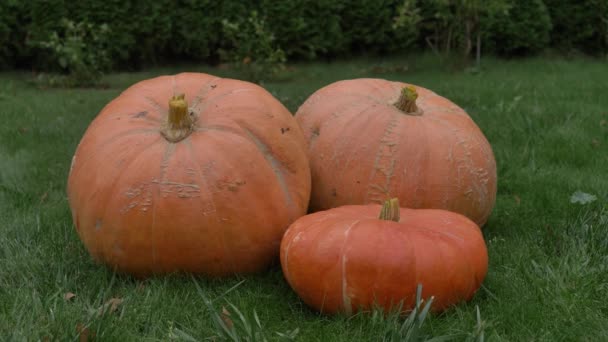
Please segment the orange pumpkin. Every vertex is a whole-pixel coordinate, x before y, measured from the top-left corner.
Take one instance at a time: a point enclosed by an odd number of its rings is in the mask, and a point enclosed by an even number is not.
[[[312,178],[311,210],[316,211],[349,204],[381,203],[385,198],[398,197],[404,207],[445,209],[463,214],[481,226],[486,223],[494,205],[496,194],[496,164],[490,144],[469,116],[455,104],[425,88],[378,79],[357,79],[337,82],[322,88],[309,97],[295,114],[308,142],[308,154],[311,166]]]
[[[251,83],[195,73],[184,73],[179,75],[158,77],[135,84],[107,105],[89,126],[75,153],[68,180],[68,194],[74,222],[80,238],[92,256],[118,270],[141,276],[178,271],[192,272],[215,276],[258,271],[270,264],[278,255],[281,238],[288,225],[306,212],[310,191],[310,174],[302,132],[289,111],[265,90]]]
[[[281,264],[287,281],[304,302],[322,312],[351,314],[357,310],[369,310],[376,305],[386,310],[394,309],[403,301],[403,311],[414,309],[417,284],[422,284],[422,298],[435,297],[431,307],[435,311],[440,311],[463,300],[469,300],[480,286],[487,272],[488,258],[485,243],[479,227],[469,219],[459,214],[443,210],[431,209],[400,209],[398,202],[395,198],[382,206],[373,204],[345,206],[304,216],[294,222],[286,232],[281,245]]]

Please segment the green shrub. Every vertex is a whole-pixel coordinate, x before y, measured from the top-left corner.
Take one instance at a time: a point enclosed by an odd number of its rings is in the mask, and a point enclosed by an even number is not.
[[[17,17],[14,13],[16,5],[15,1],[7,1],[6,3],[0,4],[0,69],[3,69],[7,67],[12,64],[11,29],[16,26],[16,21]]]
[[[341,15],[342,21],[341,23],[343,34],[349,48],[348,51],[361,51],[384,52],[402,50],[410,46],[417,38],[418,33],[417,22],[417,11],[412,1],[396,0],[369,1],[367,0],[354,0],[352,1],[343,1],[344,10]],[[393,26],[399,16],[399,10],[405,7],[411,9],[412,13],[411,18],[397,23],[397,27]],[[413,25],[405,27],[404,25],[411,22]]]
[[[551,39],[552,45],[559,50],[569,52],[573,50],[580,50],[586,53],[597,55],[600,54],[608,53],[608,1],[604,0],[545,0],[548,9],[553,23],[553,29],[551,33]]]
[[[26,11],[26,6],[27,2],[16,0],[2,0],[0,3],[0,69],[5,69],[19,67],[31,68],[33,65],[32,61],[33,59],[29,47],[26,42],[27,32],[27,25],[31,19]]]
[[[217,61],[219,57],[217,53],[220,48],[224,47],[223,27],[222,20],[233,22],[247,17],[253,8],[249,2],[236,1],[198,0],[181,0],[174,2],[174,7],[171,12],[173,26],[171,43],[168,47],[168,56],[198,61]]]
[[[429,46],[434,52],[444,58],[455,56],[458,57],[453,61],[465,66],[474,51],[479,59],[482,47],[486,50],[486,44],[482,44],[487,38],[493,24],[498,16],[507,14],[511,4],[509,0],[429,0],[420,2],[420,8],[423,19],[421,23],[421,30],[425,45]]]
[[[497,16],[491,24],[489,28],[489,38],[493,43],[495,52],[504,55],[520,55],[538,52],[548,47],[550,40],[550,34],[552,27],[551,19],[548,10],[542,0],[510,0],[510,8],[508,12]]]
[[[135,12],[138,17],[137,21],[130,20],[130,25],[129,29],[134,40],[134,44],[128,46],[130,51],[128,60],[130,64],[137,66],[152,64],[156,64],[164,61],[165,54],[168,48],[172,45],[173,31],[173,23],[179,20],[173,16],[175,14],[172,0],[155,0],[153,1],[134,1],[130,10],[131,15]]]
[[[104,72],[109,69],[111,61],[109,51],[109,42],[108,37],[111,31],[107,25],[95,25],[88,22],[76,22],[63,18],[60,22],[60,28],[41,41],[32,42],[33,46],[47,50],[59,69],[67,76],[63,77],[53,77],[48,79],[51,85],[70,86],[93,86],[98,84]]]
[[[408,36],[412,41],[416,39],[418,31],[418,26],[421,19],[420,10],[417,6],[415,0],[405,0],[397,7],[396,14],[393,18],[392,29],[398,33],[396,34],[403,34]]]
[[[223,1],[193,1],[184,0],[177,1],[172,11],[173,22],[172,33],[174,38],[168,46],[170,55],[194,57],[203,60],[207,58],[213,53],[212,49],[217,43],[216,39],[219,24],[213,20],[213,15],[218,13],[218,8]]]
[[[81,0],[64,3],[65,10],[69,13],[69,17],[76,21],[85,21],[97,25],[106,24],[112,29],[108,37],[110,44],[110,52],[112,56],[113,66],[123,68],[127,67],[137,69],[143,65],[156,63],[161,57],[172,35],[172,1],[168,0],[145,1],[106,0],[102,1],[96,0]]]
[[[284,58],[299,59],[340,56],[363,52],[382,53],[410,49],[415,41],[425,48],[430,47],[442,56],[454,55],[466,61],[476,52],[477,45],[503,55],[534,53],[550,45],[566,51],[577,49],[592,54],[608,53],[608,0],[402,0],[327,0],[309,1],[303,0],[281,1],[262,0],[250,1],[224,0],[161,0],[149,2],[137,0],[32,0],[28,1],[4,0],[0,2],[0,68],[23,67],[38,70],[57,70],[58,64],[51,50],[31,43],[43,41],[62,29],[61,18],[68,18],[76,23],[89,23],[97,27],[107,26],[112,29],[104,34],[113,69],[139,69],[147,65],[179,60],[189,60],[199,63],[220,62],[222,57],[234,62],[236,55],[247,55],[257,61],[270,58],[279,66],[283,58],[267,51],[283,51]],[[250,48],[259,50],[230,52],[236,41],[245,39],[223,23],[246,25],[252,11],[256,11],[266,36],[260,48],[250,44]],[[254,77],[257,68],[266,68],[257,63],[247,67]]]
[[[392,30],[391,34],[394,45],[388,47],[390,49],[398,49],[400,50],[412,47],[418,38],[419,32],[419,24],[421,20],[420,10],[417,6],[415,0],[402,0],[400,4],[397,6],[395,16],[394,14],[391,26]]]
[[[26,29],[25,35],[23,39],[27,48],[24,54],[32,56],[32,62],[34,69],[58,72],[61,70],[49,49],[41,49],[39,43],[45,41],[55,32],[59,32],[62,30],[61,23],[61,19],[70,17],[64,5],[64,1],[60,0],[50,0],[46,1],[34,0],[32,2],[22,2],[23,10],[29,18],[28,22],[22,23]]]
[[[281,69],[284,69],[284,65],[286,58],[282,49],[276,44],[274,35],[267,27],[265,18],[259,16],[257,11],[251,11],[249,17],[233,21],[225,19],[222,22],[222,32],[229,44],[227,47],[219,49],[220,56],[225,60],[231,62],[238,68],[244,71],[245,77],[250,80],[258,83],[275,77]]]
[[[283,48],[287,57],[294,58],[312,59],[320,55],[334,55],[345,51],[347,47],[340,24],[340,14],[344,5],[335,0],[313,1],[299,0],[285,1],[262,0],[260,12],[267,18],[273,18],[267,21],[268,28],[274,33],[277,44]]]
[[[9,55],[10,49],[10,29],[14,24],[8,21],[12,19],[9,13],[3,13],[7,10],[0,6],[0,69],[2,69],[10,63],[10,59]]]
[[[70,2],[61,0],[35,0],[22,3],[32,22],[26,23],[28,40],[40,41],[54,32],[60,29],[60,18],[68,18],[75,22],[86,22],[98,26],[107,25],[112,29],[107,34],[109,52],[112,58],[112,66],[122,68],[137,68],[143,64],[150,64],[156,62],[162,55],[172,34],[172,0],[162,0],[149,2],[137,1],[111,0],[102,1],[96,0],[82,0]],[[33,62],[44,70],[49,68],[46,62],[48,55],[42,55]]]

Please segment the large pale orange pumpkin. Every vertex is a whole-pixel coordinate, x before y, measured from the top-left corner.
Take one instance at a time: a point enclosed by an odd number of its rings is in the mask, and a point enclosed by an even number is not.
[[[421,87],[378,79],[358,79],[337,82],[322,88],[309,97],[297,112],[296,117],[308,142],[308,154],[311,165],[312,179],[311,211],[322,210],[342,205],[377,203],[391,197],[398,197],[404,207],[445,209],[463,214],[480,225],[485,224],[494,206],[496,194],[496,166],[491,146],[471,118],[457,105],[427,89]]]
[[[441,311],[459,302],[471,299],[480,286],[487,272],[488,258],[484,239],[478,226],[463,215],[439,209],[400,209],[397,200],[386,201],[383,207],[374,204],[345,206],[319,212],[302,217],[294,222],[286,232],[281,245],[281,264],[287,281],[304,302],[322,312],[351,314],[359,310],[370,310],[375,306],[388,310],[398,308],[402,302],[402,310],[406,311],[414,307],[417,285],[422,284],[422,298],[434,297],[432,307],[433,311]]]
[[[310,191],[310,173],[305,151],[305,142],[300,129],[288,110],[262,88],[251,83],[194,73],[184,73],[179,75],[158,77],[135,84],[107,105],[90,125],[80,143],[73,159],[68,182],[69,201],[78,234],[93,257],[121,271],[143,276],[152,274],[182,271],[218,276],[259,271],[268,265],[278,256],[281,237],[291,222],[306,212]]]

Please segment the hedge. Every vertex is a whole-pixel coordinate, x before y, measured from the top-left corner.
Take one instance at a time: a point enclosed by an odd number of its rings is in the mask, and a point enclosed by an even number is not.
[[[608,0],[587,0],[583,1],[575,0],[544,0],[547,6],[553,23],[553,29],[551,33],[551,45],[559,50],[567,52],[577,50],[594,55],[599,55],[608,51]]]
[[[508,14],[495,17],[489,27],[489,39],[492,43],[495,52],[502,55],[519,55],[532,53],[540,51],[549,46],[552,23],[548,9],[542,0],[511,0],[511,6],[508,11]]]
[[[221,61],[218,51],[231,49],[222,29],[224,21],[235,22],[244,21],[254,10],[263,18],[276,43],[290,60],[313,59],[319,57],[332,57],[363,52],[380,52],[424,49],[428,47],[426,39],[432,29],[445,24],[440,20],[452,20],[456,29],[463,31],[459,22],[463,6],[485,6],[491,2],[504,3],[508,9],[492,16],[481,16],[477,25],[483,28],[484,52],[491,50],[499,55],[529,54],[551,47],[566,50],[577,50],[598,55],[608,53],[608,0],[487,0],[490,1],[446,0],[319,0],[315,1],[299,0],[283,1],[261,0],[244,1],[236,0],[159,0],[155,1],[135,0],[33,0],[29,1],[2,0],[0,7],[0,68],[31,68],[37,70],[57,70],[57,58],[52,52],[41,48],[37,42],[47,40],[54,31],[62,34],[62,18],[99,25],[107,24],[110,29],[107,45],[113,69],[129,69],[176,60],[188,60],[213,63]],[[395,25],[403,13],[410,16],[403,25]],[[438,17],[437,8],[447,13],[445,17]]]

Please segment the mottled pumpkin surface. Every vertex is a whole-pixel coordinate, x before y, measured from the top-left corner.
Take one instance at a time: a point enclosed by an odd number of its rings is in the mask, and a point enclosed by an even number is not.
[[[307,140],[312,176],[311,210],[315,211],[351,204],[379,203],[390,197],[398,197],[403,207],[445,209],[463,214],[481,226],[485,224],[494,206],[496,195],[496,164],[491,147],[481,131],[465,111],[450,101],[422,87],[379,79],[357,79],[335,82],[317,91],[301,105],[296,114],[296,118]],[[418,111],[412,113],[405,112],[395,107],[405,86],[413,87],[419,96],[415,102]]]
[[[74,221],[80,237],[93,257],[119,270],[139,275],[183,271],[217,276],[258,271],[268,266],[278,254],[281,237],[290,223],[306,212],[310,191],[310,174],[303,135],[289,111],[265,90],[251,83],[194,73],[184,73],[173,76],[164,76],[140,82],[130,87],[106,106],[89,126],[74,155],[68,182],[68,193]],[[170,99],[177,94],[185,94],[192,122],[191,131],[184,139],[174,142],[169,141],[160,133],[167,120]]]

